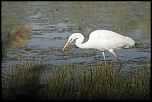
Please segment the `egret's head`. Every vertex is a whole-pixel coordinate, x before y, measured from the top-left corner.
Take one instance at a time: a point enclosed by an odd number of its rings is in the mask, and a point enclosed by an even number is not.
[[[69,45],[72,41],[78,38],[80,38],[78,37],[83,35],[79,33],[75,33],[73,34],[69,37],[69,38],[67,42],[61,51],[63,53],[65,50]]]

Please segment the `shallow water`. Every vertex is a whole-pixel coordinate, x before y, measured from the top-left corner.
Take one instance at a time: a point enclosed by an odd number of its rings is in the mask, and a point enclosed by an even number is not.
[[[128,49],[122,49],[114,51],[123,62],[129,69],[133,62],[135,67],[143,67],[146,62],[151,60],[150,53],[151,55],[150,30],[150,2],[130,1],[122,2],[109,2],[97,1],[91,2],[87,1],[75,2],[60,2],[56,1],[50,2],[29,1],[19,2],[8,2],[2,1],[2,23],[1,21],[2,28],[2,41],[5,41],[7,34],[9,33],[12,26],[19,25],[29,24],[33,27],[29,32],[30,38],[25,41],[23,45],[18,46],[16,50],[6,47],[3,43],[2,48],[3,53],[2,60],[3,58],[2,65],[3,67],[17,63],[17,56],[27,56],[42,57],[42,62],[47,65],[54,64],[58,65],[66,61],[66,64],[78,64],[86,66],[90,63],[98,62],[103,63],[103,57],[101,51],[90,49],[81,49],[76,46],[73,41],[64,53],[61,53],[61,50],[67,41],[69,36],[73,33],[77,32],[82,33],[85,37],[84,42],[88,40],[88,37],[91,32],[98,29],[102,29],[111,30],[121,34],[125,36],[128,36],[135,40],[141,46]],[[110,62],[113,61],[117,61],[115,57],[109,52],[105,52],[107,60]]]

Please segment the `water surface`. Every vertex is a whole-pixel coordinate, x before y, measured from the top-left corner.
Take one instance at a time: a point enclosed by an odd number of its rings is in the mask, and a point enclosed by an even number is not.
[[[12,26],[28,24],[32,26],[32,29],[29,30],[30,37],[23,44],[18,46],[16,50],[9,47],[6,47],[3,43],[2,47],[3,55],[2,65],[3,67],[14,64],[18,61],[17,56],[27,56],[42,57],[42,62],[47,65],[54,64],[58,65],[62,63],[66,62],[66,64],[79,64],[85,66],[91,63],[97,62],[103,63],[103,57],[101,51],[92,49],[81,49],[76,46],[74,41],[71,44],[64,53],[60,52],[63,47],[67,41],[69,36],[73,33],[77,32],[82,33],[85,37],[84,42],[88,40],[88,37],[91,32],[98,29],[112,30],[125,36],[128,36],[135,40],[141,46],[128,49],[115,50],[116,55],[123,61],[125,66],[128,66],[129,69],[133,62],[136,64],[134,65],[142,68],[144,66],[143,63],[150,61],[151,45],[150,40],[151,36],[150,29],[151,31],[150,21],[151,23],[150,14],[150,2],[130,1],[116,1],[112,2],[100,1],[84,1],[79,2],[77,1],[73,2],[67,1],[68,2],[52,1],[26,1],[8,2],[2,1],[2,23],[1,21],[2,28],[2,32],[1,36],[3,41],[5,41],[8,33],[9,33]],[[109,52],[105,52],[108,61],[117,61],[115,57]]]

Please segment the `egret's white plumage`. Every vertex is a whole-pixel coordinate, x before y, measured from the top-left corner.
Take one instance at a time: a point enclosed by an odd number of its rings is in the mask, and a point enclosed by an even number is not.
[[[68,40],[68,41],[64,47],[61,52],[64,52],[65,50],[72,41],[76,39],[76,43],[75,43],[79,48],[92,49],[97,49],[101,51],[102,51],[105,62],[106,60],[104,52],[106,51],[106,50],[110,52],[120,61],[120,60],[116,55],[113,50],[119,49],[122,48],[128,48],[134,46],[135,44],[134,40],[129,37],[121,35],[115,32],[107,30],[96,30],[92,32],[89,36],[89,38],[87,42],[83,43],[82,43],[84,39],[84,36],[80,33],[75,33],[70,36]]]

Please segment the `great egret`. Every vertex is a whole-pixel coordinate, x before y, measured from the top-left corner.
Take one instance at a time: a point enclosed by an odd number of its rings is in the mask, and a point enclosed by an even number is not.
[[[89,38],[87,42],[83,43],[82,43],[84,39],[84,36],[80,33],[75,33],[70,36],[67,42],[63,48],[61,52],[63,53],[68,46],[72,41],[76,39],[76,43],[75,43],[79,48],[90,49],[97,49],[101,51],[102,51],[103,56],[104,58],[105,64],[106,66],[106,60],[105,53],[104,53],[106,50],[110,52],[116,57],[119,62],[121,62],[120,60],[114,52],[113,50],[119,49],[122,48],[127,48],[131,47],[135,45],[135,41],[129,37],[121,35],[115,32],[107,30],[96,30],[92,32],[89,36]]]

